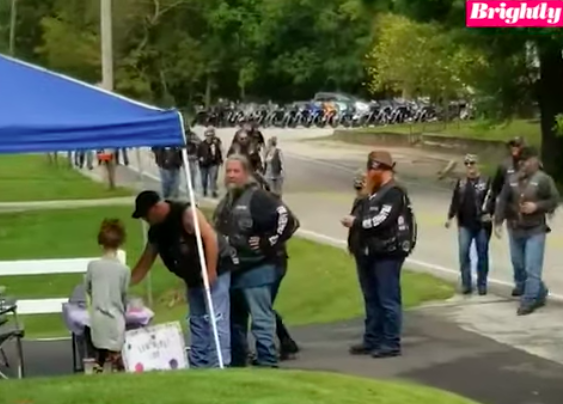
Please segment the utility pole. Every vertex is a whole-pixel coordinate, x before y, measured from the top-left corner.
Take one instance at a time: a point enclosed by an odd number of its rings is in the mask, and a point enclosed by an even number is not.
[[[11,0],[10,20],[9,43],[9,50],[10,56],[15,56],[15,37],[16,33],[17,15],[17,0]]]
[[[102,87],[109,91],[113,91],[114,80],[113,75],[113,56],[112,21],[112,0],[100,0],[100,28],[102,67]]]

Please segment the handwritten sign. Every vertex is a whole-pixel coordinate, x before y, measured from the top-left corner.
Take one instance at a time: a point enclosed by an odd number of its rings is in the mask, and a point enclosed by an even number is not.
[[[179,321],[170,323],[160,324],[126,332],[125,342],[122,354],[126,371],[131,372],[142,372],[158,370],[168,370],[185,369],[189,367],[186,355],[184,337]]]

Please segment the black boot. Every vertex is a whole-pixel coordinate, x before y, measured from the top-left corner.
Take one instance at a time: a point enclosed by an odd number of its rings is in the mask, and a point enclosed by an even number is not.
[[[374,351],[374,349],[366,346],[365,344],[361,343],[350,346],[349,351],[350,355],[371,355]]]
[[[283,361],[293,359],[295,358],[295,356],[300,350],[297,344],[294,340],[290,339],[288,340],[280,341],[280,360]]]

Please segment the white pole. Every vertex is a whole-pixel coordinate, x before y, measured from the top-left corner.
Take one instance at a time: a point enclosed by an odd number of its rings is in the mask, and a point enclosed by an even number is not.
[[[209,280],[207,272],[207,266],[205,258],[205,253],[201,236],[201,231],[197,217],[195,195],[190,173],[189,161],[186,148],[182,148],[183,166],[186,178],[188,191],[188,195],[193,216],[197,247],[204,285],[205,294],[208,310],[209,317],[214,338],[217,354],[219,364],[219,368],[223,369],[224,365],[223,360],[218,332],[215,313],[211,296]],[[183,118],[179,111],[178,114],[182,124],[182,130],[185,145],[187,146],[187,141],[184,130]]]
[[[138,168],[140,188],[144,188],[144,165],[141,156],[141,149],[136,147],[137,168]],[[146,293],[148,300],[149,307],[153,307],[153,299],[152,282],[151,271],[147,274],[146,285]],[[143,236],[143,242],[145,246],[148,240],[147,235],[148,230],[146,222],[143,220],[141,220],[141,224]]]
[[[112,16],[112,0],[100,0],[100,29],[101,45],[102,67],[102,87],[106,90],[113,91],[114,80],[113,79],[113,61]]]
[[[9,50],[10,56],[15,56],[15,38],[16,34],[17,14],[17,0],[11,0],[10,20],[9,41]]]

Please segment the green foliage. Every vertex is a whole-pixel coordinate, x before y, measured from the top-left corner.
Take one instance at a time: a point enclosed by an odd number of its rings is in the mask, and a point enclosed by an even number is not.
[[[452,34],[436,23],[419,23],[404,16],[393,14],[382,14],[377,21],[377,40],[372,50],[368,55],[368,72],[370,76],[370,89],[374,92],[390,89],[408,96],[429,96],[434,99],[447,99],[456,98],[467,94],[474,80],[488,65],[483,53],[452,40]]]
[[[113,2],[113,38],[116,90],[130,96],[158,104],[184,106],[210,98],[249,98],[286,100],[311,97],[314,92],[321,90],[339,90],[353,93],[362,92],[365,79],[364,57],[372,40],[373,14],[363,9],[359,0],[120,0]],[[27,0],[18,3],[17,46],[18,56],[93,83],[100,82],[99,0]],[[0,25],[0,49],[6,52],[8,28]],[[5,1],[0,6],[0,21],[9,21],[10,10]]]
[[[554,130],[559,137],[563,137],[563,114],[558,114],[555,116],[556,124]]]

